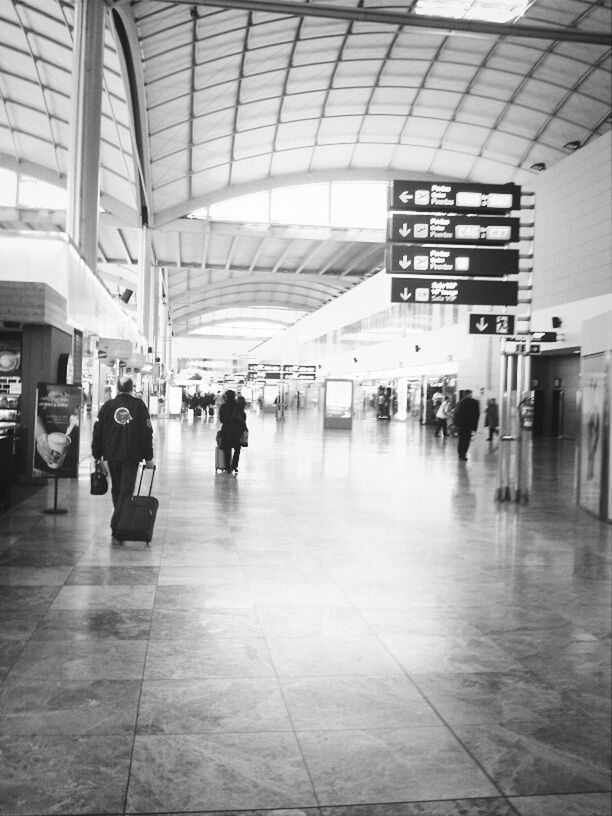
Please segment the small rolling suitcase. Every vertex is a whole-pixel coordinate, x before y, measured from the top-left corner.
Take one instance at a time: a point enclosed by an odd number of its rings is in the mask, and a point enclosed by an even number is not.
[[[151,495],[156,466],[151,467],[152,472],[148,495],[141,495],[141,490],[145,467],[141,465],[140,470],[140,477],[137,493],[132,496],[129,502],[124,502],[120,512],[118,521],[115,531],[115,537],[121,541],[145,541],[148,547],[152,538],[154,525],[159,504],[158,499]]]
[[[225,454],[223,449],[217,446],[215,449],[215,471],[217,472],[225,470]]]

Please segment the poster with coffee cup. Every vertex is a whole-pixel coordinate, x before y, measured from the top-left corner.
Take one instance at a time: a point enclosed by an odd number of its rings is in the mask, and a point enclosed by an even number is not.
[[[81,406],[82,402],[82,390],[79,385],[38,383],[37,391],[34,451],[34,476],[53,476],[57,478],[76,478],[78,474]]]

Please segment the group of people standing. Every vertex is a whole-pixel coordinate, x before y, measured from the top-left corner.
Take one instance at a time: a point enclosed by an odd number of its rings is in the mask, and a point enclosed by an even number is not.
[[[434,436],[438,438],[441,434],[445,439],[449,434],[451,422],[458,437],[457,453],[459,461],[467,461],[467,454],[473,433],[477,430],[480,414],[480,403],[474,398],[471,389],[466,391],[453,410],[449,396],[442,397],[435,411],[436,428]],[[491,442],[498,432],[499,424],[499,410],[495,399],[491,398],[487,402],[485,413],[485,426],[488,430],[487,441]]]

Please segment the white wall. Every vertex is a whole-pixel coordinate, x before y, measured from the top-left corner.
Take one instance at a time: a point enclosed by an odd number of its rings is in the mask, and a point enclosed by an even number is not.
[[[577,151],[547,171],[540,174],[533,184],[536,194],[532,326],[534,330],[551,330],[551,316],[562,317],[563,324],[560,330],[566,337],[560,346],[581,346],[582,322],[612,308],[612,131]]]

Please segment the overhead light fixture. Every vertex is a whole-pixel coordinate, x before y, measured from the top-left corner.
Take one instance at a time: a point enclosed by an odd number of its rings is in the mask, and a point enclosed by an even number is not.
[[[578,149],[582,146],[582,143],[578,140],[572,140],[567,142],[563,145],[564,149],[571,151],[574,151]]]
[[[542,172],[542,171],[546,170],[546,163],[544,162],[537,162],[533,164],[532,164],[530,168],[531,169],[538,172]]]

